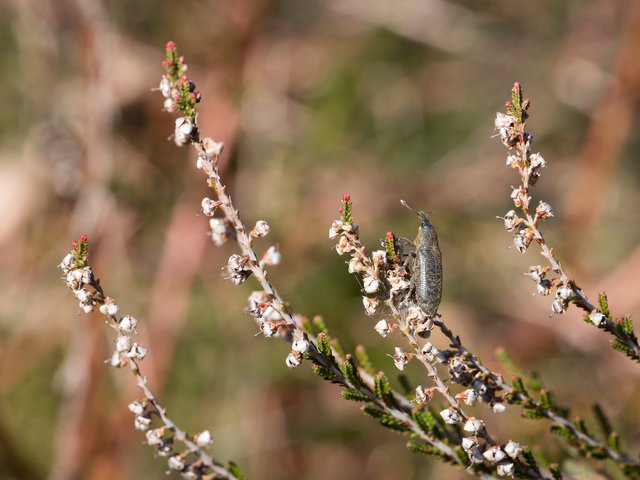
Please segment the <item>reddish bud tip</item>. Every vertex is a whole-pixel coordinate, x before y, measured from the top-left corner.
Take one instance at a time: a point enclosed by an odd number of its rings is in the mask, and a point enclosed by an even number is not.
[[[172,41],[168,41],[166,45],[166,49],[169,50],[175,50],[176,48],[176,44]]]
[[[170,64],[169,63],[167,60],[163,60],[162,62],[162,66],[165,67],[166,67]]]
[[[507,101],[505,104],[506,108],[509,110],[513,108],[512,105],[511,101]]]
[[[394,236],[394,234],[390,231],[386,233],[386,239],[389,240],[393,240]]]
[[[338,210],[339,213],[342,214],[344,213],[343,209],[341,206]]]
[[[528,108],[529,107],[531,102],[530,101],[529,99],[525,99],[523,102],[523,104],[524,108]]]
[[[178,59],[181,64],[184,63],[184,56],[179,56]]]
[[[517,90],[520,90],[521,88],[521,86],[519,82],[515,82],[513,88]]]
[[[80,242],[84,243],[87,242],[87,236],[84,234],[82,234],[79,239],[80,241]]]
[[[78,242],[76,241],[72,241],[72,243],[71,244],[73,249],[76,249],[78,246]]]
[[[189,95],[189,99],[192,100],[196,100],[196,95],[194,93],[190,93]]]
[[[343,193],[342,200],[343,202],[347,202],[351,201],[351,197],[350,194],[346,193],[344,195]]]
[[[180,78],[181,82],[184,83],[188,83],[189,81],[188,77],[186,75],[182,75]]]

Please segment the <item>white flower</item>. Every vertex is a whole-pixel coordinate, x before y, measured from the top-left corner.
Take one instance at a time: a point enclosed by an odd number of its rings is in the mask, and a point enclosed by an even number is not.
[[[205,149],[207,156],[212,157],[216,157],[220,156],[223,151],[224,147],[224,143],[215,141],[208,137],[203,138],[203,145]]]
[[[593,322],[596,327],[599,327],[601,323],[605,320],[605,316],[600,312],[593,310],[589,316],[589,319]]]
[[[536,216],[539,218],[545,219],[551,217],[553,217],[553,212],[551,207],[548,203],[541,201],[540,200],[539,204],[536,209]]]
[[[353,256],[348,263],[348,272],[353,274],[354,273],[359,273],[365,271],[366,271],[366,266],[362,263],[361,258],[357,256]]]
[[[333,239],[337,237],[343,229],[344,228],[343,224],[341,220],[334,220],[329,230],[329,239]]]
[[[528,273],[524,274],[527,275],[531,277],[537,283],[544,279],[546,273],[544,269],[544,268],[539,265],[535,265],[530,267]]]
[[[555,300],[552,305],[552,309],[553,313],[560,314],[564,314],[567,308],[567,306],[564,302],[559,300]]]
[[[439,350],[429,342],[427,342],[422,346],[421,350],[421,354],[429,361],[433,361],[438,353],[439,353]]]
[[[513,459],[516,459],[523,449],[521,445],[518,443],[511,440],[505,445],[504,450],[509,457]]]
[[[343,255],[345,253],[350,251],[354,251],[356,248],[345,236],[341,236],[336,247],[336,251],[339,255]]]
[[[99,307],[99,311],[104,315],[112,316],[116,315],[118,311],[118,307],[115,301],[112,297],[107,296],[103,304]]]
[[[112,355],[108,361],[108,363],[112,366],[116,368],[121,368],[125,366],[126,364],[126,357],[122,357],[120,353],[116,351]]]
[[[298,330],[296,330],[293,335],[292,348],[293,352],[301,354],[305,353],[309,348],[310,345],[304,333]]]
[[[127,357],[139,360],[143,360],[146,357],[147,353],[147,349],[144,347],[136,343],[135,342],[129,351],[126,355]]]
[[[477,445],[477,441],[476,437],[464,437],[462,440],[461,445],[464,451],[468,452],[472,449]]]
[[[263,254],[261,262],[266,265],[279,265],[282,259],[282,255],[280,251],[278,246],[272,246],[267,249],[267,251]]]
[[[506,462],[502,462],[498,464],[497,469],[497,474],[501,476],[507,476],[511,477],[514,475],[515,469],[514,463],[507,461]]]
[[[488,462],[493,463],[497,463],[503,460],[506,456],[505,452],[501,448],[497,446],[492,446],[485,451],[483,455]]]
[[[448,408],[440,412],[440,415],[447,424],[455,424],[461,421],[461,417],[459,413],[454,409],[451,407]]]
[[[507,231],[513,231],[523,220],[519,218],[514,210],[510,210],[510,211],[506,213],[504,217],[497,217],[502,218],[504,222],[504,226]]]
[[[207,197],[203,198],[203,199],[201,203],[201,207],[203,212],[206,216],[212,216],[215,212],[216,207],[218,206],[218,202],[215,201]]]
[[[461,400],[467,405],[472,406],[476,404],[478,397],[478,395],[475,390],[471,389],[468,389],[456,395],[456,399],[460,399]]]
[[[163,106],[164,110],[171,113],[176,111],[177,104],[176,106],[176,104],[172,98],[166,98],[163,103]]]
[[[292,351],[286,358],[285,362],[288,368],[292,369],[298,367],[302,362],[302,356],[299,352]]]
[[[495,127],[498,130],[504,128],[508,128],[515,124],[517,120],[513,116],[499,112],[496,112]]]
[[[251,236],[259,238],[265,237],[269,232],[270,230],[269,223],[263,220],[258,220],[260,221],[257,221],[253,229],[250,233]]]
[[[540,168],[544,168],[546,166],[546,162],[542,156],[538,153],[534,153],[536,154],[531,154],[529,158],[530,166],[534,169]]]
[[[205,431],[199,433],[194,436],[194,440],[197,445],[202,448],[207,446],[211,444],[213,440],[212,436],[209,430],[205,430]]]
[[[146,431],[151,423],[151,419],[143,415],[138,415],[135,417],[134,424],[134,428],[137,430],[142,431]]]
[[[174,455],[168,459],[168,464],[169,468],[173,470],[180,471],[184,469],[185,465],[183,460],[180,456],[176,455]]]
[[[142,402],[136,401],[132,401],[128,406],[129,410],[135,415],[142,415],[144,412],[145,408]]]
[[[171,93],[171,83],[168,78],[164,75],[163,75],[160,82],[159,87],[159,88],[161,92],[164,97],[169,97]]]
[[[69,271],[66,276],[66,282],[69,287],[74,290],[80,289],[83,283],[82,281],[83,277],[83,273],[82,273],[81,269],[75,269]]]
[[[371,316],[375,314],[379,303],[379,299],[363,296],[362,300],[366,315]]]
[[[420,307],[413,305],[407,309],[406,322],[411,323],[409,322],[413,322],[422,323],[426,318],[426,316]]]
[[[403,371],[404,368],[408,363],[410,359],[408,355],[399,347],[395,347],[394,352],[396,353],[392,356],[395,365],[398,370]]]
[[[379,272],[376,269],[373,274],[371,273],[366,273],[363,277],[363,281],[364,291],[369,294],[377,292],[379,288],[380,284],[377,273]]]
[[[270,321],[262,321],[260,325],[260,329],[262,334],[267,338],[271,337],[276,334],[277,330],[277,326],[276,326]]]
[[[506,406],[503,404],[505,403],[497,402],[492,405],[492,411],[495,413],[503,413],[505,410],[506,412]]]
[[[519,156],[515,155],[508,155],[506,162],[506,165],[511,167],[513,168],[517,168],[519,164],[520,160]]]
[[[473,433],[477,433],[481,431],[484,426],[484,424],[482,420],[474,418],[475,417],[469,417],[465,423],[463,429],[467,432]]]
[[[420,384],[415,390],[415,399],[418,404],[424,404],[427,402],[428,398],[427,394],[424,389]]]
[[[119,322],[119,326],[121,331],[128,333],[137,333],[136,328],[138,323],[137,319],[130,315],[125,315]]]
[[[147,431],[145,435],[146,436],[147,444],[151,446],[158,445],[162,443],[162,437],[164,434],[164,428],[160,428]]]
[[[86,315],[87,314],[92,312],[94,308],[94,304],[93,303],[91,304],[83,304],[80,306]]]
[[[73,254],[72,253],[68,253],[63,259],[59,266],[63,271],[65,273],[76,267],[75,262],[75,258]]]
[[[131,347],[131,338],[125,335],[120,335],[116,340],[116,351],[120,353],[127,352]]]
[[[556,299],[567,300],[571,299],[573,295],[573,291],[572,289],[569,285],[565,284],[560,284],[562,285],[559,285],[556,291]]]
[[[385,337],[389,335],[393,330],[392,326],[385,320],[383,319],[379,321],[378,321],[374,327],[377,333],[383,337]]]
[[[387,258],[386,251],[382,250],[377,250],[372,252],[371,256],[373,261],[373,264],[378,267],[383,265],[386,264]]]
[[[211,237],[213,242],[216,246],[220,246],[224,244],[228,239],[226,223],[224,219],[220,218],[211,218],[209,222],[211,231]]]
[[[194,126],[192,120],[186,117],[180,117],[175,120],[174,142],[178,146],[183,146],[190,142],[192,138],[192,134],[194,130]]]

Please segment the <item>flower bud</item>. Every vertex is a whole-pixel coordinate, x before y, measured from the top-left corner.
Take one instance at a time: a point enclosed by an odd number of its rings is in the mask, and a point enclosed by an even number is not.
[[[505,452],[501,448],[497,446],[492,446],[485,451],[483,455],[485,459],[491,463],[497,463],[503,460],[506,456]]]
[[[446,424],[455,424],[460,422],[462,418],[458,412],[452,407],[450,407],[441,411],[440,414]]]
[[[292,369],[298,367],[302,362],[302,355],[297,352],[293,351],[289,353],[289,354],[286,358],[285,362],[288,368]]]
[[[393,329],[392,325],[387,322],[388,321],[383,319],[379,321],[378,321],[374,327],[377,333],[383,337],[385,337],[392,333]]]
[[[258,220],[260,221],[257,221],[253,229],[250,233],[251,236],[255,238],[261,238],[266,236],[269,232],[270,228],[268,222],[267,222],[263,220]]]

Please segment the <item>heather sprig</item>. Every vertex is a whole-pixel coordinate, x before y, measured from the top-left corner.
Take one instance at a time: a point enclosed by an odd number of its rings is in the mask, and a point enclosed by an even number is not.
[[[91,313],[97,306],[100,313],[104,315],[106,324],[116,332],[114,350],[108,362],[114,368],[129,368],[136,380],[137,386],[143,391],[144,397],[129,404],[129,410],[134,414],[134,428],[145,433],[146,443],[154,448],[159,456],[167,459],[169,470],[178,472],[186,479],[217,479],[240,480],[244,477],[233,463],[226,467],[216,462],[205,450],[213,441],[211,433],[206,430],[190,436],[173,422],[148,385],[146,377],[141,373],[140,362],[147,356],[147,348],[133,340],[137,334],[138,319],[130,315],[119,316],[119,307],[114,298],[105,294],[88,261],[89,245],[87,237],[83,235],[72,243],[72,251],[64,257],[59,267],[63,270],[65,282],[79,302],[80,308],[86,313]]]
[[[551,309],[554,314],[565,314],[571,302],[585,311],[584,321],[613,336],[611,347],[640,363],[640,346],[630,317],[612,318],[605,294],[600,294],[597,305],[593,305],[575,280],[571,279],[555,256],[553,249],[547,243],[540,230],[542,222],[554,216],[552,207],[541,199],[537,205],[532,204],[531,190],[541,176],[541,171],[547,163],[540,153],[533,153],[531,149],[534,137],[525,130],[530,100],[523,100],[523,87],[516,81],[512,90],[512,99],[506,103],[507,113],[496,113],[495,125],[502,142],[510,150],[505,164],[518,172],[522,184],[512,188],[511,198],[520,215],[513,209],[506,213],[502,218],[506,230],[514,234],[513,245],[519,252],[524,253],[534,241],[540,246],[541,254],[547,261],[548,265],[532,265],[526,273],[535,282],[537,293],[546,297],[553,293],[553,301]]]

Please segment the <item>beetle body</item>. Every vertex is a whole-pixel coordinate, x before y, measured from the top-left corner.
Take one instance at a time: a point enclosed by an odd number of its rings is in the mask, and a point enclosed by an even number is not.
[[[442,291],[442,259],[436,232],[426,213],[422,211],[415,211],[403,201],[403,205],[415,212],[421,220],[418,234],[414,242],[416,249],[412,275],[412,284],[416,302],[428,317],[436,316],[441,299]]]

